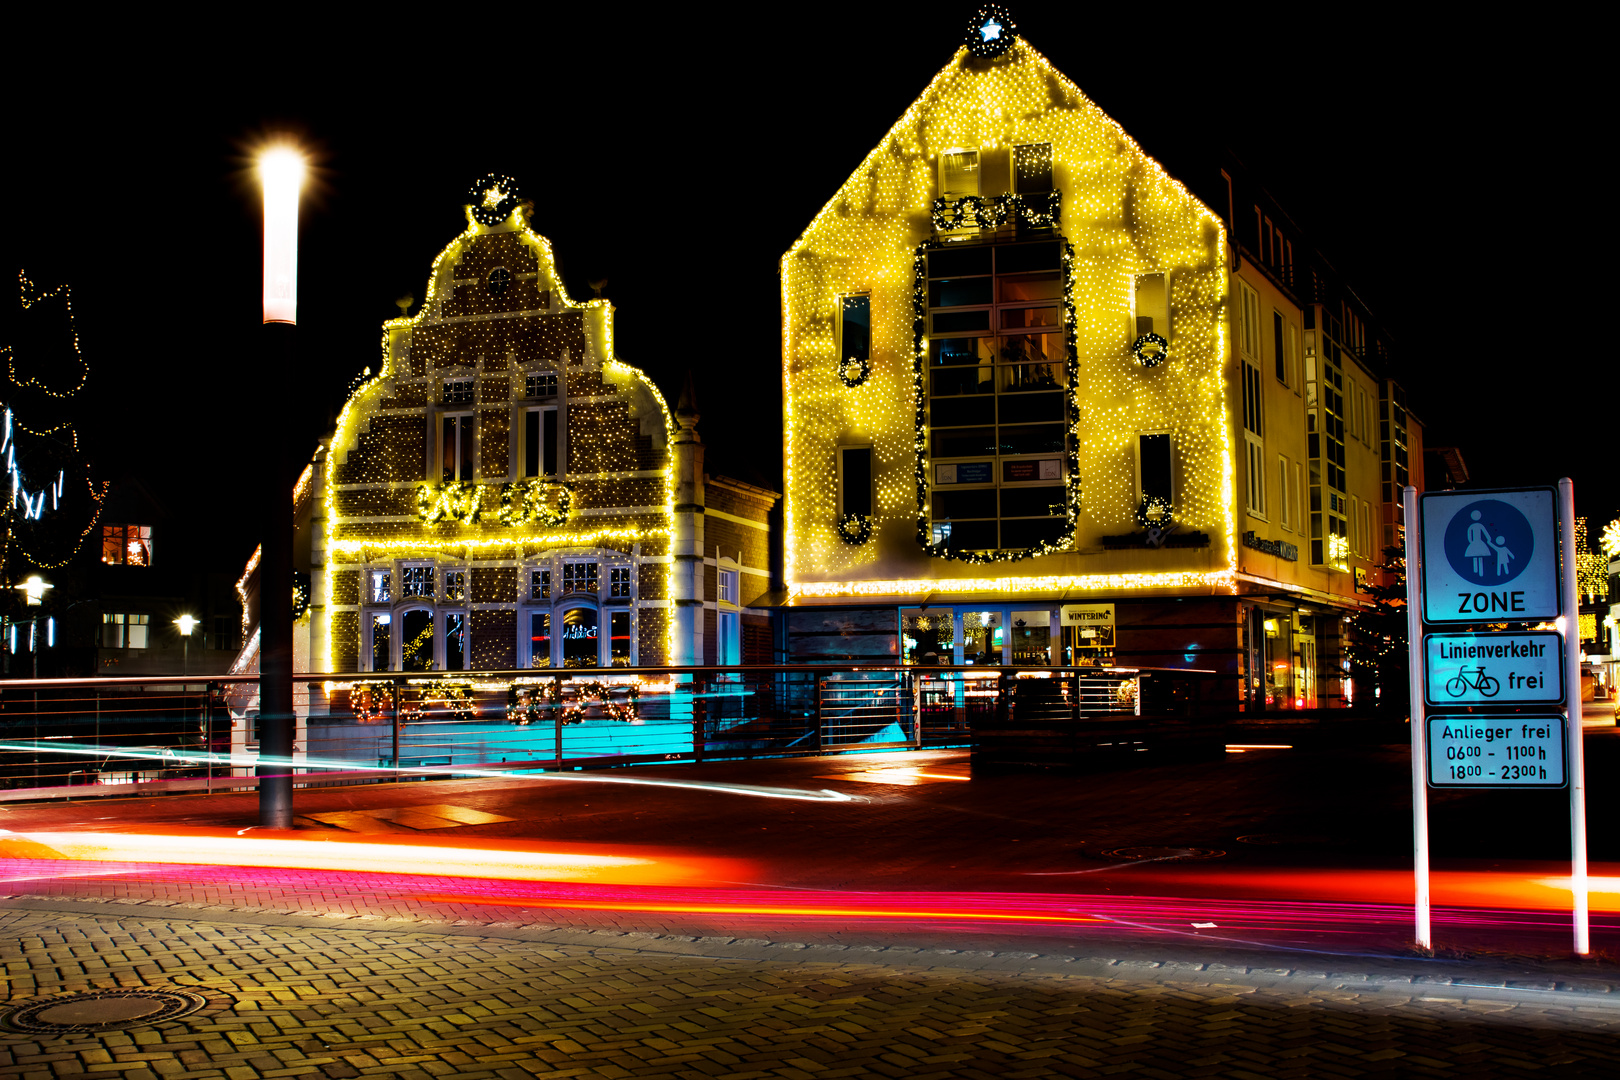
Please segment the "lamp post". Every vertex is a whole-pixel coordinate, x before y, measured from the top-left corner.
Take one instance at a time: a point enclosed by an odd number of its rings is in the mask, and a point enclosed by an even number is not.
[[[292,828],[292,757],[295,726],[292,683],[293,629],[291,598],[293,592],[291,483],[284,426],[267,415],[262,418],[259,441],[264,469],[259,500],[263,514],[259,590],[261,763],[258,767],[260,825],[273,828]],[[263,316],[266,368],[285,376],[290,370],[297,301],[297,235],[299,195],[305,173],[304,155],[285,145],[264,150],[258,161],[264,201]]]
[[[174,623],[178,628],[183,640],[183,659],[182,672],[183,678],[188,672],[189,639],[199,620],[188,614],[175,619]]]
[[[55,587],[36,574],[14,587],[24,592],[27,607],[38,607],[42,605],[45,592]],[[32,661],[32,673],[34,678],[38,679],[38,616],[36,612],[30,619],[29,644]],[[47,633],[54,645],[54,619],[47,619]]]

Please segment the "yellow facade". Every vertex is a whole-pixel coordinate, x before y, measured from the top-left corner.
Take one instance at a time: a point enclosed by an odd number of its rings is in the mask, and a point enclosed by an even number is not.
[[[786,444],[785,471],[786,584],[801,598],[852,598],[983,591],[1006,595],[1151,589],[1233,591],[1237,566],[1231,351],[1228,340],[1228,260],[1222,222],[1031,46],[1019,39],[1000,56],[982,60],[961,49],[788,250],[781,263]],[[934,539],[935,453],[919,408],[933,407],[927,392],[929,326],[915,333],[920,267],[930,251],[1043,232],[1033,216],[982,229],[939,227],[933,210],[942,193],[942,158],[960,150],[977,151],[978,191],[985,205],[1014,188],[1015,147],[1050,146],[1050,186],[1059,193],[1060,219],[1049,234],[1064,240],[1064,287],[1073,311],[1073,342],[1062,536],[1033,558],[1014,559],[1014,550],[930,552],[918,538]],[[1172,449],[1171,521],[1183,538],[1204,534],[1207,544],[1182,546],[1106,543],[1142,532],[1141,436],[1167,433]],[[871,446],[874,496],[870,538],[854,544],[840,534],[839,447]],[[1168,357],[1149,367],[1134,352],[1141,280],[1164,274]],[[841,303],[861,295],[870,299],[870,375],[851,388],[838,346]]]

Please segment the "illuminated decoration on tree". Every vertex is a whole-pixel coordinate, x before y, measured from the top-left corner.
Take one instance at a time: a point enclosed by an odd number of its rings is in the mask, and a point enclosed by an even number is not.
[[[965,38],[965,46],[974,57],[991,58],[1002,55],[1011,47],[1016,38],[1016,25],[1007,9],[999,4],[988,4],[980,7],[969,23]]]
[[[61,411],[87,383],[89,369],[82,353],[73,315],[71,289],[66,285],[47,291],[37,288],[24,271],[18,274],[20,309],[15,320],[5,323],[6,340],[0,346],[5,358],[7,383],[0,406],[0,465],[5,472],[4,533],[0,540],[0,573],[8,582],[14,578],[13,555],[36,569],[57,569],[69,563],[96,531],[110,483],[96,484],[78,451],[77,431]],[[49,422],[33,429],[23,420],[23,416],[44,414]]]
[[[1229,261],[1221,218],[1198,201],[997,14],[1006,49],[990,64],[961,49],[890,129],[782,257],[785,578],[790,592],[808,598],[858,598],[980,591],[1016,596],[1072,590],[1235,589],[1237,580],[1235,473],[1227,390]],[[1040,224],[1064,244],[1063,318],[1074,342],[1067,364],[1069,411],[1062,458],[1069,500],[1061,526],[1068,546],[953,552],[932,543],[927,406],[928,295],[918,295],[928,252],[964,243],[999,242]],[[932,226],[944,151],[977,147],[986,183],[993,170],[1009,170],[1013,146],[1049,146],[1054,192],[1023,196],[1023,208],[1041,197],[1042,215],[993,210],[994,189],[968,205],[975,227],[964,237]],[[1162,570],[1168,555],[1141,549],[1102,552],[1102,537],[1131,529],[1142,494],[1137,475],[1139,437],[1146,432],[1170,435],[1177,525],[1210,535],[1211,545]],[[875,498],[870,541],[852,546],[840,536],[839,443],[871,446]],[[1164,274],[1170,328],[1161,332],[1178,362],[1149,372],[1135,354],[1135,282],[1143,274]],[[856,395],[838,377],[838,298],[852,294],[871,297],[870,376]],[[998,572],[1017,562],[1024,573]]]
[[[350,670],[360,662],[364,582],[408,559],[467,566],[467,656],[471,668],[515,667],[517,605],[530,599],[518,582],[534,562],[562,552],[637,565],[631,635],[643,663],[660,663],[672,650],[667,584],[674,495],[669,444],[675,425],[663,397],[645,374],[614,356],[612,308],[605,299],[576,303],[563,286],[549,241],[529,228],[530,204],[521,201],[513,178],[491,173],[472,186],[467,197],[467,228],[435,258],[424,298],[414,314],[384,323],[381,363],[373,365],[339,414],[328,454],[322,493],[327,531],[324,588],[324,668]],[[537,463],[524,459],[528,380],[543,371],[567,418],[556,445],[558,475],[533,476]],[[471,399],[454,401],[454,412],[476,433],[476,454],[440,461],[436,427],[446,382],[469,387]]]
[[[1613,520],[1604,527],[1601,536],[1601,549],[1608,558],[1613,559],[1620,558],[1620,520]]]
[[[1168,358],[1168,341],[1158,334],[1151,332],[1138,337],[1133,344],[1132,352],[1144,367],[1156,367]]]
[[[1606,559],[1591,547],[1586,517],[1579,516],[1575,518],[1575,538],[1578,590],[1583,602],[1600,602],[1608,599],[1608,580]]]

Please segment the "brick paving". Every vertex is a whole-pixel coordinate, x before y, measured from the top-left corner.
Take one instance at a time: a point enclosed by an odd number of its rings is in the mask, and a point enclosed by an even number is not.
[[[682,955],[656,949],[522,940],[489,927],[364,930],[175,917],[171,914],[12,909],[0,912],[0,950],[10,1005],[65,991],[174,985],[195,989],[209,998],[204,1011],[150,1027],[90,1035],[0,1037],[0,1076],[44,1080],[91,1074],[145,1080],[257,1080],[262,1077],[521,1078],[535,1076],[823,1079],[847,1077],[1010,1078],[1132,1076],[1229,1078],[1612,1076],[1620,1038],[1620,1010],[1607,995],[1436,996],[1429,987],[1208,969],[1107,968],[1074,974],[1040,970],[1014,956],[995,961],[919,953],[910,957]],[[722,944],[687,941],[686,948],[715,953]]]

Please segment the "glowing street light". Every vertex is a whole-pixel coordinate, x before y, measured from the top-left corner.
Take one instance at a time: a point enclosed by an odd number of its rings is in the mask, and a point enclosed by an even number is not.
[[[183,660],[182,675],[187,674],[190,635],[198,624],[198,620],[187,614],[173,620],[183,638]]]
[[[265,323],[296,324],[298,209],[300,191],[305,173],[305,160],[300,152],[290,146],[280,145],[265,150],[259,155],[258,166],[264,197],[263,319]]]

